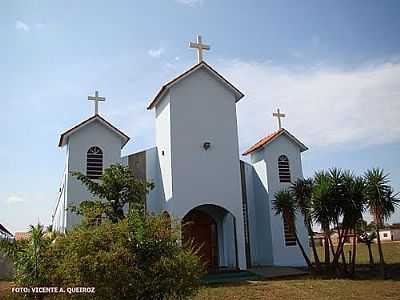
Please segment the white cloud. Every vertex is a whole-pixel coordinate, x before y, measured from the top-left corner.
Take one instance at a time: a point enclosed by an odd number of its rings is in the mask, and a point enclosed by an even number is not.
[[[16,28],[17,30],[30,31],[30,26],[27,24],[19,20],[17,20],[16,23]]]
[[[149,55],[154,58],[160,58],[161,56],[165,51],[166,50],[162,47],[161,47],[157,49],[151,49],[148,51],[148,55]]]
[[[16,204],[25,202],[25,201],[20,195],[14,194],[9,196],[8,196],[6,200],[7,203],[10,204]]]
[[[330,68],[323,65],[305,70],[297,71],[286,68],[274,66],[268,63],[254,63],[239,61],[223,62],[220,68],[222,74],[247,95],[238,105],[238,118],[241,141],[241,149],[248,147],[259,139],[277,128],[277,121],[272,118],[272,112],[278,107],[288,116],[283,119],[283,126],[294,134],[308,146],[333,146],[338,145],[363,146],[373,144],[380,144],[400,141],[400,63],[384,63],[366,66],[349,71]]]
[[[175,1],[181,4],[193,7],[198,6],[203,4],[203,0],[177,0]]]

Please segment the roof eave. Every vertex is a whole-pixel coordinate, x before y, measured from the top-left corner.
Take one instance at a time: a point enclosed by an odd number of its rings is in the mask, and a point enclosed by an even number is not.
[[[110,129],[120,136],[121,140],[122,140],[121,149],[127,144],[130,139],[130,137],[125,134],[106,120],[99,115],[95,115],[80,123],[68,130],[61,134],[60,139],[58,145],[58,147],[62,147],[66,145],[68,140],[69,136],[76,132],[81,126],[84,126],[94,121],[94,120],[98,120],[99,122],[103,123],[104,126],[110,127]]]
[[[231,90],[235,97],[235,101],[236,103],[244,97],[244,94],[220,74],[204,61],[201,62],[193,66],[161,87],[161,88],[154,98],[154,99],[149,102],[147,109],[150,110],[156,106],[159,102],[165,95],[171,87],[187,76],[192,72],[203,67],[216,76],[227,88]]]
[[[254,146],[251,147],[242,154],[244,156],[251,154],[258,151],[262,149],[283,134],[287,134],[285,135],[291,140],[300,148],[300,152],[303,152],[308,150],[308,147],[306,146],[295,137],[286,130],[287,129],[282,128],[280,132],[276,134],[273,138],[264,144],[260,145],[257,147],[253,148]]]

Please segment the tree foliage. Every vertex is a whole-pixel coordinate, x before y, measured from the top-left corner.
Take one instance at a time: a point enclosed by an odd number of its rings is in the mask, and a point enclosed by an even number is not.
[[[273,202],[273,208],[277,214],[281,214],[285,220],[295,217],[297,213],[302,215],[310,237],[313,236],[312,225],[319,225],[325,234],[325,265],[338,274],[354,276],[355,270],[357,236],[363,233],[367,227],[362,214],[368,209],[373,216],[376,224],[377,235],[371,236],[363,236],[370,250],[370,239],[376,237],[378,241],[378,249],[380,253],[380,259],[382,274],[386,277],[384,270],[384,259],[380,243],[379,230],[394,211],[399,202],[398,196],[391,187],[388,175],[385,175],[382,169],[370,169],[362,176],[357,176],[353,172],[337,168],[333,168],[327,171],[317,171],[312,179],[299,179],[291,185],[290,191],[283,190],[275,194]],[[353,240],[352,260],[347,263],[343,252],[345,240],[351,235]],[[311,244],[317,271],[322,271],[318,255],[312,239]],[[338,238],[337,246],[332,243],[331,236],[333,230],[337,230]],[[350,272],[346,266],[350,263]],[[341,257],[342,263],[338,263]]]
[[[69,207],[72,211],[79,214],[86,215],[89,224],[97,224],[102,221],[103,216],[115,223],[124,218],[124,207],[128,205],[130,209],[144,211],[144,207],[146,195],[154,186],[154,184],[147,182],[136,177],[128,167],[120,165],[110,165],[104,172],[100,180],[94,180],[79,172],[74,172],[73,175],[86,186],[89,191],[99,199],[85,201],[78,207]]]

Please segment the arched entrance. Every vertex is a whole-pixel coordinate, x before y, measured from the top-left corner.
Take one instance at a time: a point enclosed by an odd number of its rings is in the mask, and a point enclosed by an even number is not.
[[[206,204],[194,208],[187,213],[182,220],[182,238],[183,242],[191,242],[198,249],[198,254],[203,262],[210,271],[223,268],[238,269],[237,253],[236,230],[236,225],[234,216],[227,210],[219,206],[210,204]]]
[[[213,218],[206,213],[198,209],[193,209],[184,217],[183,222],[183,233],[182,231],[184,241],[191,241],[196,249],[200,249],[198,253],[203,263],[209,268],[214,268],[218,266],[218,250],[217,245],[218,241],[217,230],[217,225]]]

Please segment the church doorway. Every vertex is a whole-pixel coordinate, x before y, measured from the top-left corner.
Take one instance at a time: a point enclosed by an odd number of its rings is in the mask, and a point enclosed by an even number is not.
[[[192,209],[186,214],[182,220],[182,239],[184,243],[192,243],[196,249],[199,249],[198,254],[209,272],[214,272],[238,270],[236,229],[236,222],[234,216],[227,210],[219,206],[211,204],[205,204]]]
[[[211,216],[204,212],[198,209],[193,209],[184,217],[183,222],[183,240],[187,242],[192,242],[194,247],[199,250],[198,254],[199,254],[201,260],[209,270],[218,266],[218,249],[217,243],[218,239],[217,234],[217,224]]]

